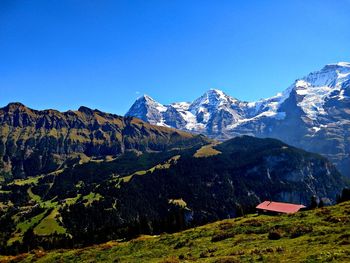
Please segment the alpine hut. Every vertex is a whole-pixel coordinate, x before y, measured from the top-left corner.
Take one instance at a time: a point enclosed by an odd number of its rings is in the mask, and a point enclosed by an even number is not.
[[[303,205],[299,204],[294,204],[281,202],[265,201],[261,203],[255,208],[258,210],[258,213],[277,214],[290,214],[295,213],[302,209],[307,208]]]

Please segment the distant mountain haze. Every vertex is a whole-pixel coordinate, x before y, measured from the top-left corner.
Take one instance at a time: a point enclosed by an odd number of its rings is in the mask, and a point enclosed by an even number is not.
[[[125,116],[134,116],[152,124],[175,128],[196,133],[202,133],[212,138],[223,140],[240,135],[250,135],[260,137],[270,137],[279,139],[289,144],[324,155],[334,162],[345,176],[350,177],[350,62],[340,62],[324,66],[321,70],[313,72],[297,80],[287,89],[273,97],[253,102],[245,102],[232,97],[219,90],[213,89],[208,91],[192,102],[182,102],[163,105],[146,95],[137,99]]]

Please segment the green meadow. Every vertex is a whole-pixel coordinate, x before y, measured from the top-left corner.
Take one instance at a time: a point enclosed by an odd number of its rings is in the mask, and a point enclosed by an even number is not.
[[[0,257],[0,262],[160,262],[211,262],[215,263],[258,262],[350,262],[350,202],[345,202],[334,206],[321,208],[289,215],[271,216],[253,214],[238,218],[219,221],[177,233],[169,234],[165,233],[157,236],[142,236],[129,241],[113,241],[89,247],[77,249],[64,249],[48,251],[38,250],[33,251],[13,257],[9,256]]]

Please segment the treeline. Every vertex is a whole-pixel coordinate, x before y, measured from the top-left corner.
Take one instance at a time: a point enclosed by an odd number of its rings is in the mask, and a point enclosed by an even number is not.
[[[24,233],[22,241],[18,240],[8,245],[9,238],[15,227],[9,213],[0,220],[0,228],[1,232],[0,241],[0,254],[10,254],[14,255],[31,251],[38,248],[46,250],[61,248],[76,248],[105,242],[111,240],[128,240],[136,237],[142,234],[147,234],[151,235],[160,234],[165,232],[170,233],[177,232],[188,228],[193,225],[186,220],[190,211],[184,208],[172,206],[164,218],[155,218],[151,219],[146,215],[139,215],[132,220],[123,223],[118,212],[114,210],[110,210],[106,212],[106,207],[99,202],[94,202],[91,206],[86,207],[82,204],[70,206],[65,209],[60,211],[63,218],[69,218],[69,220],[65,220],[65,226],[70,234],[62,234],[54,233],[47,236],[39,236],[34,233],[34,229],[39,223],[39,222],[31,227]],[[45,214],[46,217],[52,210],[48,210]],[[43,212],[38,210],[36,213]]]

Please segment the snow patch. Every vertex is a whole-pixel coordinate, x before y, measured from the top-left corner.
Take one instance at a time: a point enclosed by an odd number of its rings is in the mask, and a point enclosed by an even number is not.
[[[172,103],[171,106],[173,106],[175,109],[180,110],[187,111],[189,108],[191,104],[192,103],[186,102],[178,102],[176,103]]]
[[[350,69],[350,62],[337,62],[339,63],[329,64],[327,65],[330,66],[336,66],[345,67],[349,67]]]
[[[322,129],[319,127],[313,127],[310,129],[314,129],[312,130],[316,133],[320,130]]]
[[[344,96],[345,90],[341,90],[339,94],[339,99],[341,100],[350,99],[350,97],[345,95]]]

